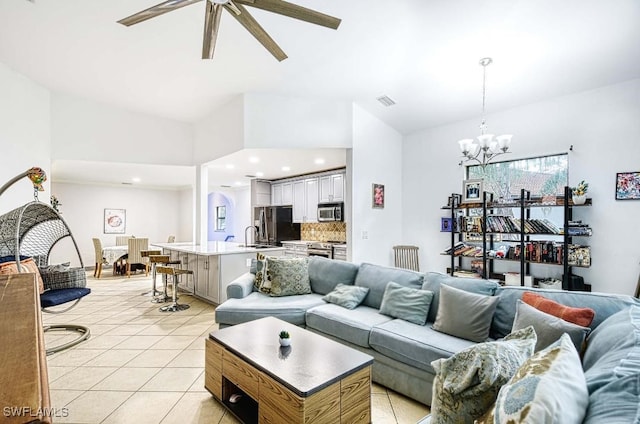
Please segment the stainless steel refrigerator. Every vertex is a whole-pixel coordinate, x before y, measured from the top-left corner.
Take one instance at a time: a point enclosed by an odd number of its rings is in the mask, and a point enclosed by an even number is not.
[[[257,243],[281,246],[283,241],[294,240],[300,240],[300,224],[292,222],[292,207],[288,206],[278,206],[276,207],[257,207],[254,211],[258,233]]]

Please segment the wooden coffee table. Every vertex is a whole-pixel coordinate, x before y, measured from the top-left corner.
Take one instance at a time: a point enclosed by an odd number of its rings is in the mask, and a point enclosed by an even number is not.
[[[371,423],[371,373],[372,357],[356,350],[306,330],[272,317],[268,317],[212,332],[206,340],[205,388],[243,423]],[[291,334],[291,347],[280,348],[277,336],[282,329]],[[231,404],[230,399],[232,394],[241,394],[239,401]]]

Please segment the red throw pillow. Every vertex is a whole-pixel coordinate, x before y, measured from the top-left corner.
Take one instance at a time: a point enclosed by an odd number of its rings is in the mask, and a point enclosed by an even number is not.
[[[577,308],[566,306],[537,294],[530,292],[525,292],[522,296],[522,301],[539,310],[567,321],[584,327],[589,327],[595,315],[595,311],[590,308]]]

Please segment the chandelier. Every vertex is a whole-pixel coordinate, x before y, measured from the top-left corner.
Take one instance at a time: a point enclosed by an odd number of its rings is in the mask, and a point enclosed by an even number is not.
[[[485,114],[486,92],[486,67],[492,63],[492,59],[488,57],[480,60],[479,64],[483,67],[482,115],[482,121],[480,125],[481,134],[476,139],[463,139],[458,142],[461,150],[464,157],[460,163],[460,165],[468,161],[475,161],[484,169],[491,160],[500,155],[507,153],[512,138],[511,134],[496,136],[494,140],[494,134],[485,134],[487,127]]]

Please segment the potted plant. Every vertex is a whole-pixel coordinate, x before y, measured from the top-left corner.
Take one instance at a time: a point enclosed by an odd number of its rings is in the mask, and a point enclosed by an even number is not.
[[[575,187],[571,187],[572,195],[572,200],[574,205],[583,205],[586,201],[586,192],[587,194],[589,184],[583,180]]]
[[[286,331],[284,330],[279,333],[279,342],[282,347],[290,346],[290,334]]]

